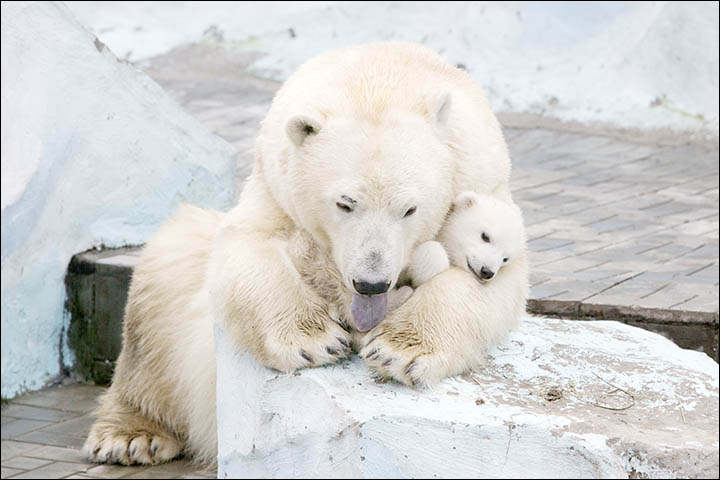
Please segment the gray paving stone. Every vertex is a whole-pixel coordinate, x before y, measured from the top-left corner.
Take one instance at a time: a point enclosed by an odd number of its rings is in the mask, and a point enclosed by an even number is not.
[[[0,447],[0,458],[3,462],[7,459],[18,456],[28,454],[40,448],[40,446],[36,444],[7,440],[2,440]]]
[[[216,471],[194,465],[186,460],[177,460],[172,462],[153,466],[147,468],[146,472],[161,474],[172,477],[176,477],[180,475],[195,474],[203,476],[208,476],[216,475]]]
[[[112,479],[135,475],[144,471],[149,467],[145,466],[131,466],[109,465],[95,465],[97,466],[92,466],[87,470],[86,475],[95,478],[99,478]]]
[[[67,435],[84,437],[88,434],[94,418],[88,414],[72,419],[56,423],[42,429],[43,432],[50,432]]]
[[[609,285],[599,282],[595,282],[580,280],[571,281],[561,281],[548,284],[548,288],[556,288],[560,292],[552,294],[546,296],[545,299],[559,300],[564,301],[574,301],[580,298],[590,297],[596,294],[608,286]]]
[[[77,413],[48,408],[41,408],[17,403],[13,403],[2,410],[3,416],[13,417],[23,419],[41,420],[42,421],[53,422],[66,420],[77,416]]]
[[[679,306],[685,311],[698,312],[713,312],[718,313],[718,303],[713,298],[718,298],[718,285],[714,284],[713,295],[705,296],[699,296],[688,301]]]
[[[52,446],[40,446],[29,452],[24,453],[24,456],[35,458],[46,459],[59,462],[63,462],[83,464],[89,465],[84,457],[78,448],[71,448]]]
[[[16,469],[3,466],[0,469],[0,478],[4,479],[9,477],[23,472],[23,470]]]
[[[569,292],[566,285],[556,283],[552,282],[547,282],[536,286],[532,286],[530,290],[531,294],[531,298],[538,299],[549,299]]]
[[[82,447],[86,437],[82,436],[71,435],[43,430],[34,430],[36,431],[29,432],[17,437],[18,440],[28,442],[57,447],[69,447],[78,448]]]
[[[54,462],[40,468],[13,476],[12,478],[23,479],[58,479],[69,475],[86,472],[87,467],[85,464],[81,464],[61,462]]]
[[[28,432],[42,428],[51,425],[50,422],[35,420],[19,419],[2,426],[2,440],[13,439],[17,439]]]
[[[29,457],[24,457],[15,457],[11,459],[1,462],[3,467],[9,467],[24,470],[30,470],[41,467],[50,463],[50,460],[33,458]]]
[[[19,397],[13,401],[13,404],[17,403],[25,405],[30,405],[40,407],[45,407],[54,409],[59,408],[66,411],[75,412],[86,413],[97,407],[97,396],[106,389],[105,388],[96,386],[80,384],[74,384],[65,386],[62,385],[38,391]]]

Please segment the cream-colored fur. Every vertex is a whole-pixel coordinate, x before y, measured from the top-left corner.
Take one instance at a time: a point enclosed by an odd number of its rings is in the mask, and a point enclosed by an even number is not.
[[[523,253],[488,285],[481,285],[467,272],[453,267],[416,289],[411,297],[367,335],[350,334],[340,323],[349,322],[347,314],[332,305],[339,292],[352,290],[354,280],[391,281],[394,287],[415,246],[436,236],[457,193],[471,190],[511,201],[508,185],[510,162],[500,129],[479,87],[463,72],[446,64],[435,53],[416,45],[391,43],[353,47],[323,54],[302,66],[277,93],[257,141],[255,167],[235,208],[224,215],[188,208],[182,210],[148,242],[133,278],[126,314],[123,348],[111,388],[103,398],[85,448],[90,460],[126,463],[165,462],[182,450],[200,462],[213,463],[216,454],[215,371],[212,323],[219,322],[238,346],[251,350],[262,364],[284,371],[336,362],[345,355],[353,340],[370,365],[384,375],[408,384],[429,384],[481,364],[484,350],[515,324],[523,311],[527,290],[526,260]],[[299,228],[308,233],[328,260],[329,275],[336,283],[317,290],[295,266],[292,242]],[[340,208],[350,198],[352,209]]]
[[[125,312],[122,349],[111,386],[101,399],[96,415],[99,419],[93,426],[84,448],[89,458],[94,461],[129,464],[136,463],[150,464],[168,461],[184,450],[191,453],[201,462],[212,463],[216,454],[215,389],[215,367],[212,320],[205,288],[205,272],[212,242],[220,224],[221,214],[184,205],[148,242],[134,271]]]

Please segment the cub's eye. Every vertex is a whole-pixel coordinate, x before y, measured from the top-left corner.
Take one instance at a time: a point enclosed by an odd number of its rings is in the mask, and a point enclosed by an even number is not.
[[[503,258],[503,263],[509,262],[507,261],[510,260],[506,257],[507,258]]]
[[[353,208],[345,204],[338,202],[336,202],[336,206],[340,209],[348,213],[353,211]]]
[[[408,209],[404,215],[404,217],[408,217],[414,214],[417,208],[418,207],[414,206],[409,209]]]
[[[490,241],[490,239],[488,235],[484,232],[483,232],[481,236],[482,240],[487,243],[491,242]]]

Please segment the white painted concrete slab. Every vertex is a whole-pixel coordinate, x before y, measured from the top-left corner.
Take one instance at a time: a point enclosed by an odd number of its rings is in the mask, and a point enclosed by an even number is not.
[[[218,477],[413,478],[504,478],[695,477],[718,477],[718,364],[702,353],[681,349],[660,335],[614,322],[588,322],[527,318],[519,329],[490,354],[487,367],[472,374],[448,379],[431,390],[418,391],[393,383],[378,384],[359,357],[339,365],[284,374],[260,367],[251,355],[233,351],[221,330],[215,330],[218,364]]]

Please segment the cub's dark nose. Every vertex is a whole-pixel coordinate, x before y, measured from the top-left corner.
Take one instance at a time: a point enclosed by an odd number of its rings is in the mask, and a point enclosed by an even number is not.
[[[487,280],[492,279],[495,273],[491,270],[483,266],[481,269],[480,274],[481,278]]]
[[[359,294],[364,295],[374,295],[383,294],[387,292],[390,286],[390,282],[384,282],[372,283],[361,281],[357,282],[353,279],[353,285],[355,289]]]

